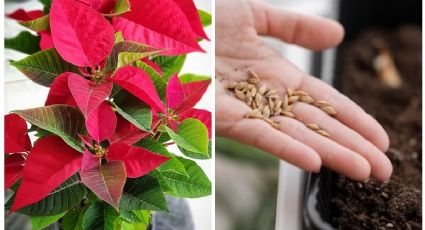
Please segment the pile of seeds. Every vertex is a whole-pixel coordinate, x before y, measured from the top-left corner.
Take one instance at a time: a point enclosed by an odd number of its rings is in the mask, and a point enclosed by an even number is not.
[[[268,89],[265,85],[260,84],[260,79],[258,75],[252,71],[248,71],[248,79],[245,81],[231,82],[227,84],[227,89],[233,92],[238,99],[244,102],[253,109],[245,116],[248,118],[262,119],[268,123],[274,128],[279,129],[279,124],[269,118],[280,115],[292,118],[297,119],[295,115],[292,111],[294,104],[300,102],[314,105],[330,115],[335,115],[336,112],[329,103],[323,100],[316,100],[307,93],[301,90],[293,90],[288,88],[282,99],[278,94],[276,90],[272,89]],[[325,137],[329,137],[328,133],[316,124],[304,124],[310,129]]]

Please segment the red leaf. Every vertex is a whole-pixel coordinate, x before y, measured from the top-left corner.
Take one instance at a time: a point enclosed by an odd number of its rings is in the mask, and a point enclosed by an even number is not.
[[[23,152],[27,151],[31,149],[31,142],[28,135],[27,125],[24,119],[19,116],[15,114],[9,114],[4,116],[5,127],[4,134],[5,134],[4,138],[5,142],[4,141],[5,147],[5,153],[14,153]]]
[[[71,74],[68,78],[68,82],[69,88],[77,104],[81,111],[86,117],[100,105],[110,94],[112,90],[112,83],[107,83],[95,84],[94,82],[85,79],[77,74]]]
[[[85,122],[88,132],[95,141],[100,142],[111,136],[115,131],[117,124],[117,118],[115,113],[112,109],[108,102],[104,101],[94,111],[90,113]]]
[[[185,98],[185,97],[182,85],[179,80],[176,74],[174,74],[170,79],[167,85],[166,92],[166,96],[168,107],[174,109],[174,110],[178,108],[184,102]]]
[[[58,52],[63,59],[75,65],[85,67],[94,67],[108,56],[114,44],[114,32],[113,28],[105,18],[100,13],[80,2],[72,0],[53,0],[50,12],[50,26],[54,44]]]
[[[123,162],[119,161],[115,161],[109,162],[105,164],[100,165],[100,159],[95,156],[87,151],[82,155],[84,155],[82,167],[80,174],[82,180],[84,184],[100,198],[112,206],[117,210],[119,205],[119,201],[121,198],[123,189],[126,179],[126,175],[125,168]]]
[[[107,156],[107,160],[116,160],[123,161],[125,165],[127,176],[131,178],[136,178],[144,175],[150,172],[169,159],[164,156],[158,155],[143,148],[139,147],[132,146],[122,143],[116,143],[109,146]]]
[[[42,10],[38,10],[26,11],[22,9],[19,9],[9,14],[7,14],[7,17],[20,21],[24,21],[23,22],[32,20],[43,16],[43,12]]]
[[[53,48],[54,46],[51,34],[49,31],[43,31],[39,32],[41,38],[40,41],[39,45],[41,50],[50,49],[48,48]]]
[[[192,30],[190,23],[183,12],[177,4],[171,0],[163,0],[159,1],[155,0],[146,0],[142,1],[136,0],[131,0],[131,11],[128,12],[119,17],[114,18],[112,23],[116,31],[122,31],[123,35],[125,39],[149,45],[153,47],[166,49],[165,54],[174,55],[197,51],[203,51],[196,39],[196,35]]]
[[[75,75],[75,73],[67,72],[65,72],[56,77],[51,86],[48,95],[45,105],[62,104],[66,104],[72,106],[77,107],[77,103],[72,95],[68,85],[68,80],[70,75]]]
[[[147,73],[141,69],[134,67],[130,66],[126,66],[119,69],[110,80],[114,83],[120,86],[150,106],[154,108],[159,111],[164,112],[164,107],[156,91],[156,89],[152,81]]]
[[[23,172],[23,177],[22,182],[16,194],[15,200],[11,210],[14,211],[25,206],[35,203],[42,199],[76,172],[81,167],[82,154],[78,152],[68,145],[58,136],[47,136],[38,140],[27,158]]]
[[[184,13],[185,14],[187,19],[191,25],[191,27],[193,31],[198,37],[203,38],[209,40],[204,30],[196,7],[193,0],[173,0],[180,8]]]
[[[110,143],[111,144],[119,142],[131,145],[133,144],[142,138],[148,135],[149,133],[141,130],[131,123],[122,117],[118,115],[117,123],[117,127],[115,132],[112,136],[108,138]]]
[[[116,2],[116,0],[89,0],[90,7],[101,13],[108,14],[113,12]]]
[[[180,118],[180,122],[187,118],[194,118],[199,120],[207,127],[208,131],[208,136],[210,140],[211,138],[211,118],[212,120],[211,112],[201,109],[191,109],[181,115]]]
[[[22,177],[23,168],[24,168],[25,159],[23,155],[18,153],[14,154],[12,154],[5,158],[5,182],[4,187],[5,185],[5,190],[11,187],[18,180]]]

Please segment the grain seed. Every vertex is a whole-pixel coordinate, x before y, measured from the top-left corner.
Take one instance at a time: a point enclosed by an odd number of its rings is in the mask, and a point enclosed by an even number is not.
[[[309,95],[305,92],[301,90],[296,90],[298,91],[294,91],[292,94],[292,95],[297,96],[307,96]]]
[[[324,106],[326,107],[321,107],[321,109],[325,112],[330,115],[335,115],[336,113],[336,111],[330,106]]]
[[[264,95],[267,97],[272,97],[276,95],[277,95],[276,92],[276,90],[270,90]]]
[[[235,90],[235,94],[237,98],[241,100],[245,100],[245,94],[240,90]]]
[[[291,104],[292,104],[298,101],[299,97],[300,96],[290,96],[288,99],[288,103]]]
[[[254,72],[250,70],[248,72],[248,82],[252,84],[257,84],[260,80],[259,76]]]
[[[317,133],[321,135],[326,137],[330,137],[329,133],[328,133],[322,129],[318,130],[315,130]]]
[[[267,105],[265,105],[263,109],[262,113],[265,118],[269,118],[270,114],[270,107]]]
[[[320,107],[331,106],[327,101],[321,100],[316,100],[314,103],[314,105]]]
[[[302,102],[306,103],[311,104],[315,101],[314,100],[312,97],[308,96],[300,96],[299,100]]]
[[[288,108],[289,102],[288,96],[286,93],[283,98],[282,105],[283,110],[286,110],[287,106]]]
[[[246,117],[249,118],[263,118],[263,116],[259,110],[257,109],[250,111],[247,115],[246,113]]]
[[[266,91],[267,90],[265,85],[263,85],[258,89],[258,93],[262,95],[264,95],[264,94]]]
[[[258,105],[260,105],[261,101],[262,103],[262,98],[261,94],[256,94],[255,97],[255,103]]]
[[[295,118],[295,114],[291,112],[283,111],[281,114],[284,116],[292,118]]]
[[[305,124],[309,129],[314,130],[320,130],[321,128],[316,124]]]
[[[257,93],[257,89],[258,88],[254,87],[251,89],[251,93],[252,97],[255,97]]]
[[[240,90],[244,88],[249,84],[247,82],[237,82],[236,86],[235,84],[235,89],[236,89]]]
[[[288,97],[292,96],[293,94],[293,90],[292,89],[288,87],[287,89],[287,93]]]
[[[275,109],[274,116],[276,116],[280,115],[281,111],[282,113],[282,108],[280,107],[276,107]]]
[[[282,104],[282,101],[279,99],[277,99],[275,103],[276,110],[277,108],[281,108]]]
[[[275,109],[275,105],[274,101],[270,98],[269,98],[268,102],[270,109],[270,110],[272,114]]]
[[[287,112],[288,112],[292,111],[293,107],[293,105],[289,105],[283,110]]]
[[[229,89],[234,89],[237,84],[237,82],[230,82],[226,84],[226,88]]]
[[[250,107],[253,100],[250,92],[250,91],[249,90],[245,96],[245,101]]]

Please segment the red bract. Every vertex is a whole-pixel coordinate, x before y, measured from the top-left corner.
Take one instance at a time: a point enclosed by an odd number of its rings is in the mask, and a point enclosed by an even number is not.
[[[78,1],[68,0],[53,0],[50,12],[50,25],[53,42],[58,52],[63,59],[77,66],[86,67],[95,67],[109,55],[114,43],[114,32],[112,27],[109,23],[100,13]]]
[[[165,54],[172,55],[181,54],[196,51],[203,51],[197,42],[196,35],[193,31],[188,19],[180,7],[172,0],[163,0],[159,1],[155,0],[146,0],[142,1],[136,0],[131,0],[131,10],[120,17],[113,18],[113,26],[116,31],[122,31],[123,35],[125,39],[149,45],[153,47],[166,49]]]
[[[121,143],[116,143],[109,146],[107,156],[107,160],[118,160],[124,162],[128,178],[136,178],[144,175],[148,173],[169,159],[169,158],[156,154],[145,149],[140,147],[136,147]]]
[[[39,32],[41,39],[40,37],[40,41],[39,45],[41,50],[49,49],[54,47],[53,40],[50,31],[42,31],[40,32]]]
[[[77,103],[72,95],[70,90],[68,86],[68,78],[69,76],[75,74],[70,72],[66,72],[56,77],[52,84],[51,84],[49,92],[47,99],[45,103],[46,106],[56,104],[66,104],[72,106],[77,107]]]
[[[48,194],[76,172],[81,167],[82,154],[78,152],[69,146],[60,138],[56,136],[48,136],[38,140],[27,158],[23,172],[23,178],[18,190],[11,210],[15,211],[21,208],[34,203],[42,199]]]
[[[89,133],[97,142],[101,142],[111,136],[115,131],[117,123],[117,118],[114,112],[108,102],[104,101],[94,111],[90,113],[85,122],[87,129]]]
[[[5,190],[9,188],[17,181],[22,177],[23,168],[24,168],[25,159],[24,155],[19,153],[14,153],[16,154],[11,154],[5,158],[5,181],[4,188]]]
[[[157,111],[164,112],[164,107],[156,91],[156,89],[149,75],[143,70],[136,67],[126,66],[121,68],[115,73],[113,77],[109,79],[111,81],[125,89],[132,94],[150,106]]]
[[[209,40],[204,30],[197,10],[193,0],[173,0],[180,8],[186,16],[186,17],[190,24],[193,31],[197,36],[197,37],[202,38]]]
[[[105,13],[106,14],[111,13],[114,9],[116,2],[116,0],[89,0],[89,3],[90,7],[101,13]]]
[[[9,14],[7,14],[7,17],[20,21],[26,22],[43,16],[43,12],[42,10],[38,10],[26,11],[22,9],[19,9]]]
[[[14,153],[25,152],[31,149],[31,142],[29,138],[27,129],[27,125],[24,119],[19,116],[15,114],[9,114],[4,116],[5,132],[4,142],[5,144],[5,152],[6,154],[10,153]]]
[[[179,79],[177,75],[174,75],[169,81],[167,86],[166,93],[167,102],[169,111],[168,110],[167,122],[170,127],[175,130],[179,122],[183,120],[181,117],[187,118],[192,117],[198,119],[206,125],[209,131],[209,138],[211,134],[211,113],[206,111],[198,110],[191,110],[199,101],[202,97],[202,96],[206,91],[211,80],[206,80],[195,82],[181,84]]]
[[[148,132],[145,132],[141,130],[131,123],[122,117],[121,116],[117,116],[117,124],[116,128],[115,133],[108,138],[110,144],[117,143],[117,142],[124,143],[130,145],[134,144],[136,142],[149,134]]]

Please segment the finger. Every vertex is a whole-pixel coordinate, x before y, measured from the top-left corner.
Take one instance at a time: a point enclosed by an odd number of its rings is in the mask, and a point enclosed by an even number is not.
[[[330,134],[330,139],[363,156],[369,163],[371,167],[371,175],[375,178],[381,181],[385,181],[388,180],[392,172],[392,165],[388,157],[375,146],[359,134],[322,111],[318,108],[308,104],[301,103],[297,103],[292,110],[296,115],[300,119],[306,124],[317,124],[328,133]],[[310,132],[315,132],[311,130]]]
[[[281,132],[273,128],[263,120],[255,119],[242,119],[232,125],[230,129],[226,132],[226,136],[248,145],[256,147],[272,154],[284,160],[305,170],[310,171],[319,172],[321,165],[321,161],[320,157],[313,149]]]
[[[304,143],[316,151],[321,157],[323,165],[331,169],[352,179],[362,181],[369,179],[371,169],[367,160],[360,155],[328,138],[322,136],[310,130],[303,124],[295,119],[280,116],[272,119],[279,121],[279,126],[282,131],[300,142]]]
[[[336,118],[347,126],[351,128],[378,147],[383,152],[387,151],[389,144],[389,138],[382,126],[371,116],[346,96],[338,92],[337,90],[316,78],[308,76],[303,78],[300,89],[309,93],[313,98],[328,101],[336,111],[335,119]]]
[[[311,49],[318,50],[332,47],[340,43],[344,34],[344,30],[342,26],[335,21],[318,17],[305,15],[277,8],[266,3],[258,1],[252,1],[252,7],[256,28],[259,34],[272,36],[281,39],[286,42],[296,44]]]

